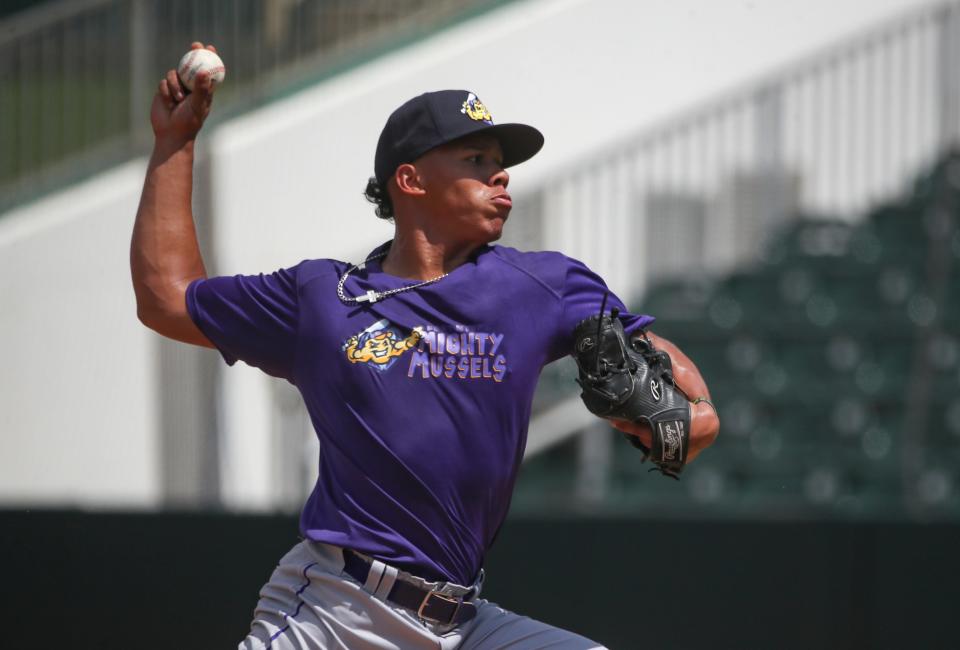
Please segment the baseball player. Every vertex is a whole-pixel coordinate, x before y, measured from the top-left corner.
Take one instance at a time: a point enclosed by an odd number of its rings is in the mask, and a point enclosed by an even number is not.
[[[166,337],[219,350],[228,365],[241,360],[299,388],[320,441],[319,478],[300,515],[301,541],[282,559],[262,591],[244,648],[597,648],[599,644],[565,630],[515,614],[481,598],[483,560],[506,516],[524,448],[534,389],[543,365],[573,353],[575,327],[584,320],[616,321],[627,337],[642,331],[653,318],[632,314],[585,265],[555,252],[526,253],[496,245],[512,207],[507,168],[533,157],[544,143],[540,131],[523,124],[496,124],[488,108],[472,92],[455,90],[427,93],[407,101],[388,118],[379,139],[367,193],[380,217],[394,219],[396,235],[356,265],[331,259],[311,259],[270,274],[207,278],[196,239],[191,209],[193,143],[211,107],[213,88],[207,75],[199,74],[193,94],[186,94],[172,69],[160,83],[150,113],[156,139],[131,240],[131,265],[140,321]],[[719,425],[697,368],[671,344],[651,335],[650,341],[671,356],[671,381],[702,401],[689,404],[686,461],[712,442]],[[648,422],[623,416],[622,410],[609,412],[647,451],[656,447]],[[577,589],[563,583],[562,566],[557,569],[558,588]],[[603,317],[603,301],[616,312]]]

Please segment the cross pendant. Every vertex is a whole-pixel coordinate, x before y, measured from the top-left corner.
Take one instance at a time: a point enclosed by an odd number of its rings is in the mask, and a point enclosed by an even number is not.
[[[356,301],[359,303],[366,302],[375,303],[377,300],[377,296],[376,292],[372,290],[368,290],[365,295],[356,297]]]

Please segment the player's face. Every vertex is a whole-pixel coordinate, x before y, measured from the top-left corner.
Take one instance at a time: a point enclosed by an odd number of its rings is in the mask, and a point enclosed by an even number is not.
[[[502,167],[503,155],[499,142],[491,136],[478,135],[465,137],[432,150],[418,160],[416,166],[425,190],[424,200],[436,231],[447,234],[451,240],[463,240],[478,244],[484,244],[499,239],[512,206],[512,201],[506,189],[509,182],[509,175]]]

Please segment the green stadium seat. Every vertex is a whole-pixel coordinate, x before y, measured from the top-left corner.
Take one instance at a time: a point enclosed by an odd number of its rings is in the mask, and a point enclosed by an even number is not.
[[[680,483],[656,475],[623,440],[616,440],[605,506],[617,511],[676,515],[683,512],[776,513],[780,516],[882,516],[905,501],[904,450],[921,443],[920,457],[931,466],[925,485],[931,511],[960,513],[960,297],[960,215],[960,154],[951,154],[916,181],[912,195],[876,208],[859,224],[819,218],[797,219],[774,236],[758,264],[714,281],[677,280],[652,286],[638,308],[659,318],[652,329],[677,343],[696,362],[710,386],[723,423],[720,440],[686,469]],[[575,447],[564,445],[527,464],[520,479],[520,503],[540,489],[553,504],[576,499]],[[945,242],[952,266],[942,301],[937,302],[927,274],[932,233],[946,224],[955,230]],[[908,406],[915,386],[918,355],[925,355],[931,387],[924,402],[926,430],[909,440]],[[546,404],[576,393],[572,367],[546,370],[536,404]],[[937,338],[918,346],[928,324],[941,334]]]

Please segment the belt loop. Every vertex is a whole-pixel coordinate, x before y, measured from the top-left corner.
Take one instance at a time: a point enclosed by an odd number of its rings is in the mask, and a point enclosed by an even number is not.
[[[385,564],[377,560],[373,560],[369,567],[369,572],[363,586],[364,590],[372,594],[375,593],[379,585],[385,569],[387,568]]]
[[[383,575],[377,588],[374,593],[375,597],[376,597],[386,601],[396,580],[398,573],[398,569],[388,565],[383,565],[384,567]]]

